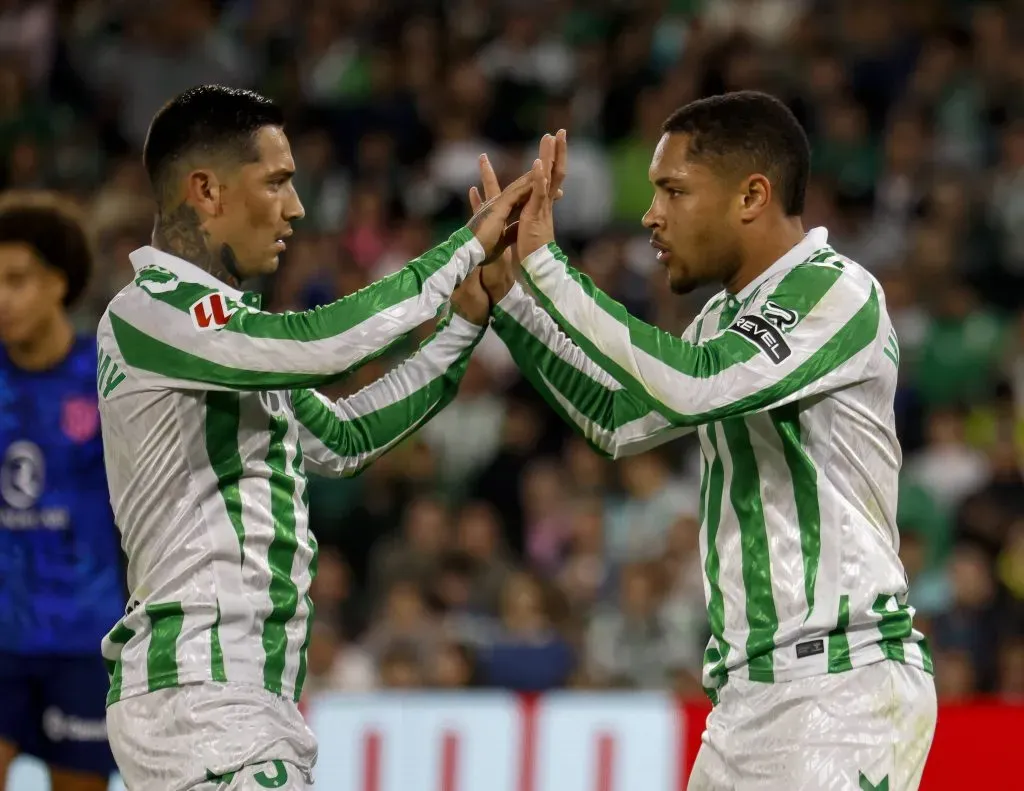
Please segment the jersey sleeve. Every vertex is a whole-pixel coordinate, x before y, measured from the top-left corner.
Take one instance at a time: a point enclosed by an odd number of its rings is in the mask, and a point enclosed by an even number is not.
[[[407,264],[401,270],[333,303],[308,311],[277,314],[257,311],[212,288],[143,270],[133,286],[113,301],[107,311],[113,335],[127,366],[159,378],[163,386],[207,390],[263,390],[314,387],[331,381],[380,354],[419,325],[435,317],[456,286],[484,259],[484,250],[469,229],[463,228],[442,244]]]
[[[555,322],[517,282],[507,296],[494,307],[492,327],[505,344],[522,373],[560,416],[580,432],[592,447],[603,455],[616,458],[639,453],[687,433],[691,429],[673,426],[671,420],[659,411],[656,403],[647,396],[627,390],[568,337]]]
[[[634,396],[652,400],[675,426],[693,426],[767,410],[804,397],[839,389],[862,380],[877,343],[882,308],[873,279],[845,272],[842,263],[804,263],[767,282],[724,331],[698,343],[676,337],[630,315],[625,308],[598,289],[590,279],[572,268],[555,244],[531,253],[522,266],[541,303],[572,340]]]
[[[376,459],[416,431],[450,403],[466,370],[471,353],[483,335],[485,328],[452,314],[443,320],[434,334],[422,343],[418,351],[391,372],[349,397],[333,402],[314,390],[308,389],[292,391],[292,404],[300,432],[300,443],[306,468],[310,471],[324,476],[349,477],[356,475]]]

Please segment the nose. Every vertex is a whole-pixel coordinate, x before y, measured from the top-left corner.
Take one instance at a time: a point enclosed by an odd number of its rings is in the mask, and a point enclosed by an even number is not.
[[[657,198],[652,201],[651,206],[643,216],[642,223],[645,228],[652,229],[662,226],[661,217],[661,213],[659,210]]]
[[[289,199],[285,202],[283,211],[284,219],[290,222],[294,220],[302,219],[305,215],[304,207],[293,184],[289,184],[290,190]]]

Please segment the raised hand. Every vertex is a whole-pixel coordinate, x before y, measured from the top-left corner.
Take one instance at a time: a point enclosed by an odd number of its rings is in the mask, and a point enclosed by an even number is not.
[[[508,292],[515,280],[515,267],[519,258],[513,254],[514,248],[508,248],[488,266],[484,268],[481,277],[482,283],[490,298],[492,305],[500,301]],[[545,135],[545,139],[553,141],[554,147],[552,152],[550,196],[552,202],[561,198],[563,194],[561,187],[567,171],[567,147],[565,130],[561,130],[553,139],[550,135]],[[469,192],[470,207],[477,213],[483,204],[501,194],[500,184],[488,156],[484,153],[479,159],[483,197],[477,187],[472,187]],[[506,229],[506,236],[513,239],[517,228]],[[542,139],[542,146],[550,146],[551,142],[545,143]]]
[[[540,143],[539,156],[535,161],[530,174],[533,184],[529,198],[520,213],[516,237],[516,256],[519,261],[554,240],[553,215],[553,203],[560,191],[560,187],[567,171],[567,143],[565,130],[560,130],[555,137],[545,134]]]
[[[536,181],[531,173],[526,173],[503,190],[481,204],[467,224],[483,247],[487,255],[485,263],[489,263],[497,259],[514,239],[515,229],[514,223],[510,226],[509,221],[513,214],[522,207],[527,200]]]
[[[511,248],[507,248],[491,264],[481,269],[481,281],[492,306],[500,301],[508,293],[515,281],[515,267]],[[479,159],[483,196],[475,185],[469,192],[470,209],[477,213],[486,200],[490,200],[501,194],[500,185],[492,165],[486,154],[482,154]]]

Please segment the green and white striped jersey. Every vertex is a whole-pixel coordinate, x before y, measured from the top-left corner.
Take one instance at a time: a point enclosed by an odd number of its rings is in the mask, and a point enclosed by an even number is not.
[[[485,255],[469,229],[464,229],[392,275],[330,305],[305,312],[274,314],[259,311],[258,299],[230,288],[189,263],[147,246],[131,254],[136,279],[112,300],[100,322],[98,383],[106,466],[113,509],[128,560],[129,607],[101,645],[111,678],[108,705],[124,698],[182,684],[209,681],[256,685],[298,701],[305,676],[312,607],[307,593],[315,571],[317,544],[308,527],[306,471],[335,476],[353,476],[449,404],[483,329],[451,313],[410,359],[356,394],[333,403],[310,388],[327,383],[371,359],[437,313],[455,287]]]
[[[492,324],[522,370],[553,407],[601,452],[614,458],[636,453],[697,429],[702,453],[700,544],[711,638],[705,654],[703,682],[712,694],[730,674],[764,683],[841,671],[889,658],[933,671],[924,637],[913,627],[895,517],[901,452],[893,424],[899,349],[878,283],[865,269],[827,247],[827,230],[818,227],[751,284],[735,295],[723,292],[711,299],[680,339],[635,318],[570,266],[555,244],[534,253],[522,265],[536,301],[517,285],[497,306]]]

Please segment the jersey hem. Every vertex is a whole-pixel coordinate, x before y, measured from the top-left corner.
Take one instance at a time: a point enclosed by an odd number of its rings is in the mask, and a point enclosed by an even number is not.
[[[858,654],[851,654],[850,665],[839,670],[823,669],[817,666],[809,665],[804,669],[797,667],[786,670],[772,672],[773,679],[764,678],[769,674],[762,671],[756,671],[746,676],[735,676],[757,683],[781,683],[818,676],[835,675],[859,668],[888,661],[916,668],[933,677],[935,672],[927,668],[923,661],[914,656],[898,659],[887,655],[884,648],[885,640],[864,647],[880,649],[878,653],[865,651]],[[703,679],[705,692],[709,694],[713,690],[720,690],[727,683],[729,678],[741,672],[745,667],[749,667],[749,661],[741,665],[726,668],[723,682],[714,686],[706,683],[709,679],[706,672]],[[916,642],[892,641],[892,644],[903,646],[921,644]],[[711,678],[712,683],[717,679]]]
[[[262,676],[258,679],[249,679],[243,678],[226,681],[219,681],[214,679],[208,674],[198,673],[186,674],[179,673],[175,676],[168,674],[156,676],[145,683],[122,688],[120,693],[116,700],[108,700],[106,705],[107,709],[118,702],[167,689],[204,684],[237,688],[249,688],[267,693],[291,702],[296,703],[294,692],[286,689],[278,691],[269,688],[263,683]]]

